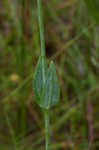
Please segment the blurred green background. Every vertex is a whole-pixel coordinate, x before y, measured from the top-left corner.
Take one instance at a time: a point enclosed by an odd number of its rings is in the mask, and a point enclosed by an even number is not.
[[[61,88],[61,95],[59,104],[51,110],[51,150],[98,150],[99,146],[99,75],[99,46],[97,40],[97,35],[96,26],[88,14],[85,4],[83,0],[43,0],[44,14],[46,49],[47,60],[53,59],[55,63]],[[0,3],[0,150],[44,150],[44,122],[42,110],[37,105],[33,96],[32,82],[36,64],[40,53],[40,47],[39,30],[37,14],[37,0],[1,0]]]

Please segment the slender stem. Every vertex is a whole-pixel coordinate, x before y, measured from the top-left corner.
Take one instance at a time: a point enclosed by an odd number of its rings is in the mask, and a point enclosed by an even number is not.
[[[45,58],[45,42],[44,33],[44,29],[43,16],[43,11],[42,0],[37,0],[38,8],[38,14],[39,24],[40,34],[41,48],[41,56],[43,56],[42,63],[42,73],[43,79],[43,83],[45,83],[45,63],[44,58],[45,60],[44,56]]]
[[[44,29],[43,16],[43,11],[42,0],[37,0],[38,8],[38,14],[39,22],[40,34],[41,48],[41,56],[45,56],[45,42],[44,33]]]
[[[45,136],[46,140],[45,138],[46,142],[45,149],[48,150],[50,150],[50,130],[49,126],[50,118],[49,110],[45,110]]]

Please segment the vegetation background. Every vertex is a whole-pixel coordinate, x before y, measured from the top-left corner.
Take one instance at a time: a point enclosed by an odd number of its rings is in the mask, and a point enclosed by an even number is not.
[[[61,88],[61,95],[59,104],[51,111],[51,150],[98,150],[99,146],[99,81],[99,49],[96,48],[95,41],[95,25],[90,18],[83,0],[43,0],[45,29],[46,51],[47,60],[53,59],[56,65],[57,72]],[[36,0],[1,0],[0,3],[0,150],[37,150],[44,149],[44,121],[42,113],[35,101],[33,97],[33,91],[32,86],[33,76],[38,58],[40,54],[40,47],[39,30],[37,14],[37,4]]]

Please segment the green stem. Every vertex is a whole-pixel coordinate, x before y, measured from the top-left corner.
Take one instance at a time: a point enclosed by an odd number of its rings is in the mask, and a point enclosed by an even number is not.
[[[46,140],[45,138],[46,142],[45,149],[48,150],[50,150],[50,130],[49,126],[50,118],[49,110],[45,110],[45,136]]]
[[[43,16],[43,11],[42,0],[37,0],[38,8],[38,14],[39,24],[40,34],[41,48],[41,56],[43,57],[42,64],[42,73],[43,79],[43,83],[45,83],[45,63],[44,58],[45,60],[45,42],[44,33],[44,29]]]
[[[40,34],[41,48],[41,56],[45,56],[45,42],[44,33],[44,29],[43,16],[43,11],[42,0],[37,0],[38,8],[38,14],[39,22]]]

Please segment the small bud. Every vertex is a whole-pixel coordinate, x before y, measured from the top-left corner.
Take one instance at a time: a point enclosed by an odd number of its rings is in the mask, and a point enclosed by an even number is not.
[[[34,92],[34,96],[37,102],[40,106],[41,107],[47,109],[48,109],[55,105],[56,104],[57,104],[59,98],[60,92],[60,90],[58,80],[56,73],[55,67],[53,62],[51,61],[49,68],[47,70],[47,65],[45,60],[46,59],[40,56],[36,69],[34,77],[33,86]],[[43,61],[45,70],[45,74],[43,74],[42,61]],[[45,83],[43,80],[43,75],[45,76]]]

